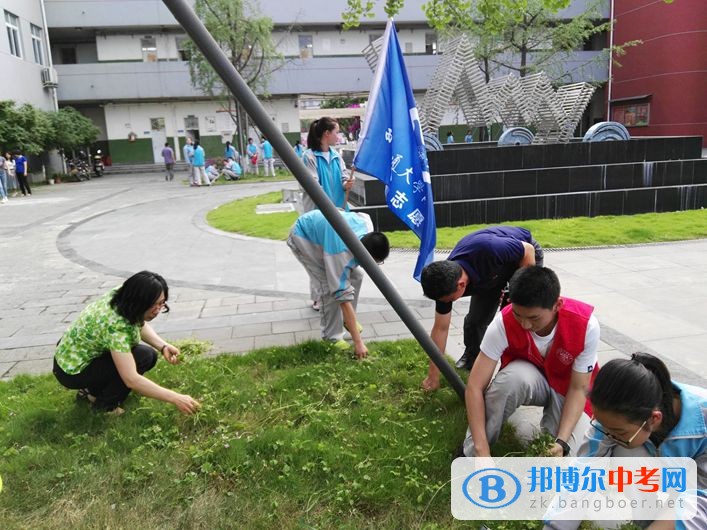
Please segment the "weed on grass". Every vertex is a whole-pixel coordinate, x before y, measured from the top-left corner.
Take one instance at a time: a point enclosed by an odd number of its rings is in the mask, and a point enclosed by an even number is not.
[[[0,470],[5,486],[0,498],[0,520],[3,528],[204,528],[478,528],[479,524],[454,521],[450,512],[449,476],[452,453],[465,436],[466,420],[463,404],[448,386],[429,396],[418,389],[426,358],[414,340],[370,344],[370,358],[356,363],[320,341],[260,350],[247,355],[199,358],[209,345],[190,340],[176,342],[189,362],[167,367],[162,359],[148,376],[162,385],[195,396],[203,406],[194,416],[184,416],[168,404],[133,395],[125,402],[126,414],[118,418],[95,412],[58,384],[52,376],[21,376],[0,385]],[[494,448],[494,456],[524,450],[508,429]],[[520,522],[489,523],[489,528],[541,528],[541,523]]]

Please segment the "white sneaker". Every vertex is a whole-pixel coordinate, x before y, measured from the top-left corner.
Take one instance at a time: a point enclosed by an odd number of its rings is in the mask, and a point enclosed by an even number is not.
[[[0,202],[5,203],[9,202],[8,201],[7,197],[3,197],[1,201]]]

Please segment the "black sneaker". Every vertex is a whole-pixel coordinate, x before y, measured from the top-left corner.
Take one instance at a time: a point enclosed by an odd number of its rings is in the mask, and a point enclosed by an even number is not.
[[[459,360],[456,361],[455,366],[458,368],[462,368],[470,371],[478,354],[478,351],[472,354],[470,350],[467,349]]]

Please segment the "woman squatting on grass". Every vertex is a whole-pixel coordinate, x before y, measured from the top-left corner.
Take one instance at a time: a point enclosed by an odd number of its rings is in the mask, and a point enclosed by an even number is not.
[[[665,364],[658,358],[646,353],[634,353],[630,359],[613,359],[603,366],[597,375],[589,395],[594,415],[578,455],[590,457],[635,457],[646,463],[652,457],[687,457],[695,460],[697,469],[697,491],[685,491],[685,502],[696,504],[696,516],[683,519],[677,507],[674,520],[640,521],[639,525],[650,529],[705,530],[707,518],[707,390],[673,381]],[[546,521],[545,530],[573,530],[579,527],[580,521]]]
[[[78,389],[77,399],[85,399],[92,403],[94,408],[118,415],[125,412],[120,406],[132,389],[145,396],[174,404],[182,413],[192,414],[200,407],[199,403],[190,396],[164,388],[142,376],[156,365],[158,350],[170,364],[178,364],[180,353],[179,349],[163,340],[148,324],[162,312],[168,312],[168,287],[164,278],[154,272],[142,271],[127,279],[121,287],[115,288],[85,308],[64,334],[55,351],[53,372],[58,381],[68,389]],[[140,344],[141,339],[150,346]]]

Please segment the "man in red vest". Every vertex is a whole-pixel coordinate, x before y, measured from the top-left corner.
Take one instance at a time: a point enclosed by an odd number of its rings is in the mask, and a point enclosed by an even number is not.
[[[598,368],[597,353],[600,331],[592,306],[570,298],[560,297],[560,281],[552,270],[535,265],[517,270],[509,282],[510,304],[498,313],[486,331],[468,380],[465,399],[470,430],[464,443],[464,456],[490,456],[490,445],[496,442],[504,422],[522,405],[543,406],[543,415],[540,428],[556,437],[550,456],[565,456],[575,453],[589,425],[591,409],[586,396]],[[499,359],[502,367],[491,381]]]

